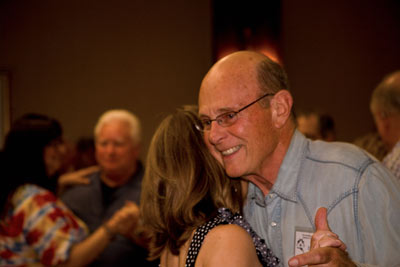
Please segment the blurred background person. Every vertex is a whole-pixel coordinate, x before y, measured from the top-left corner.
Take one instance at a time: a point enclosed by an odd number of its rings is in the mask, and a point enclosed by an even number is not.
[[[92,166],[97,165],[97,162],[95,156],[95,145],[94,138],[92,137],[80,137],[76,143],[75,148],[75,154],[73,162],[73,167],[76,171],[77,170],[85,168]]]
[[[365,150],[369,153],[375,157],[380,161],[384,160],[383,159],[387,154],[387,149],[382,140],[378,132],[377,131],[373,131],[361,136],[356,138],[353,142],[355,145]]]
[[[297,121],[297,129],[307,137],[313,140],[336,141],[336,136],[334,120],[330,115],[324,113],[320,113],[315,111],[299,111],[296,117]]]
[[[67,162],[65,168],[59,172],[57,180],[58,185],[57,194],[62,195],[69,187],[77,185],[85,185],[90,183],[90,180],[86,177],[94,172],[99,170],[95,156],[95,150],[94,139],[91,137],[82,137],[74,144],[68,144]]]
[[[66,158],[66,151],[62,136],[62,129],[60,123],[56,120],[40,114],[26,114],[15,122],[7,135],[2,153],[1,165],[2,177],[0,181],[0,266],[85,266],[95,259],[109,243],[115,233],[125,233],[138,221],[138,207],[133,205],[127,205],[118,211],[88,236],[87,226],[69,210],[54,194],[57,186],[56,175],[63,166]]]
[[[379,134],[388,152],[388,153],[381,162],[392,171],[396,177],[400,179],[400,70],[392,73],[386,76],[373,92],[371,97],[370,108],[372,114]]]
[[[90,174],[77,172],[68,175],[87,175],[88,184],[76,185],[69,188],[62,194],[62,201],[88,225],[90,232],[94,231],[118,209],[124,205],[127,200],[139,204],[141,184],[144,171],[142,164],[139,159],[141,140],[141,127],[139,119],[133,114],[126,110],[109,110],[100,117],[94,129],[95,147],[95,155],[99,168]],[[116,235],[112,242],[91,266],[152,266],[155,264],[146,261],[147,251],[144,247],[140,225],[136,225],[135,229],[130,236]]]

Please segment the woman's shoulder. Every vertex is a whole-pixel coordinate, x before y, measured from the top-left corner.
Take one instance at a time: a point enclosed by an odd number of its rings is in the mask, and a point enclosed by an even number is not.
[[[251,237],[247,231],[240,226],[233,224],[222,224],[211,229],[205,238],[198,257],[198,262],[195,264],[202,264],[198,266],[218,266],[218,264],[229,266],[261,266],[257,257],[256,250]]]
[[[37,185],[33,184],[22,184],[24,185],[20,185],[15,191],[15,194],[22,194],[29,195],[36,194],[44,192],[45,192],[49,191]]]
[[[206,237],[204,241],[204,246],[206,243],[210,243],[216,245],[226,244],[228,246],[237,246],[237,243],[245,242],[251,244],[252,248],[254,248],[253,242],[251,237],[247,231],[240,226],[235,224],[222,224],[217,226],[210,230]]]
[[[14,206],[18,206],[23,202],[31,201],[39,196],[46,196],[46,198],[50,200],[50,199],[55,201],[57,199],[53,193],[43,188],[33,184],[26,184],[18,187],[12,196],[11,200]]]

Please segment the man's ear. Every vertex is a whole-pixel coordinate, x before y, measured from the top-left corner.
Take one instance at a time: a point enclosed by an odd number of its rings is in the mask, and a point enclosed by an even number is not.
[[[270,102],[270,106],[272,114],[273,123],[275,127],[279,129],[283,127],[286,123],[290,117],[293,103],[293,99],[289,91],[285,90],[280,90],[282,91],[277,92],[271,100]]]

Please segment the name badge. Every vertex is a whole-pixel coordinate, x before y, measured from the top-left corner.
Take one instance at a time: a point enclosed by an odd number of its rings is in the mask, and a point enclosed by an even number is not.
[[[313,229],[301,228],[297,228],[297,226],[295,230],[294,249],[294,254],[297,255],[302,254],[309,251],[310,249],[311,242],[311,238],[313,233]]]

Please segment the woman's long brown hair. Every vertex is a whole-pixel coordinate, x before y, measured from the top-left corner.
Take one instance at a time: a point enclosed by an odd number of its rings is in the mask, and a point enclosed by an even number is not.
[[[222,167],[209,152],[203,140],[202,133],[195,128],[195,124],[198,123],[196,108],[192,106],[180,110],[164,119],[154,134],[148,153],[144,179],[142,184],[141,211],[145,226],[150,230],[152,238],[150,249],[150,259],[159,258],[165,248],[177,255],[181,246],[188,240],[193,230],[214,216],[220,207],[226,207],[235,212],[240,210],[243,204],[242,193],[239,180],[227,177]]]

